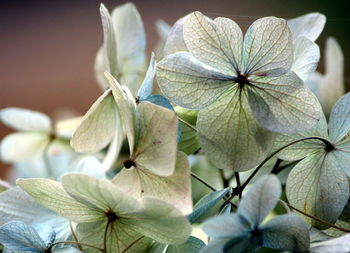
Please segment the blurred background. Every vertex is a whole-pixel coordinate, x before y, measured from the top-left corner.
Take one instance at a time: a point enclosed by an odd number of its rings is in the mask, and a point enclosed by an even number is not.
[[[103,40],[99,9],[100,1],[80,0],[41,1],[37,0],[0,0],[0,108],[12,106],[21,107],[44,112],[52,116],[67,108],[83,115],[102,92],[95,81],[93,69],[95,55]],[[158,38],[155,28],[155,21],[161,19],[172,25],[179,18],[194,10],[198,10],[211,17],[224,16],[234,20],[245,29],[256,19],[265,16],[275,16],[287,19],[302,15],[311,12],[321,12],[327,16],[327,22],[324,30],[317,42],[321,50],[321,59],[318,70],[323,71],[323,60],[324,42],[327,37],[334,36],[342,47],[345,59],[346,77],[350,77],[350,12],[348,0],[290,1],[272,0],[268,1],[250,0],[241,1],[237,0],[204,1],[200,0],[175,1],[149,0],[134,0],[144,22],[147,34],[147,49],[149,53],[155,48]],[[106,0],[102,2],[110,9],[127,1]],[[12,131],[8,128],[0,125],[0,139]],[[5,175],[8,165],[0,163],[0,178]]]

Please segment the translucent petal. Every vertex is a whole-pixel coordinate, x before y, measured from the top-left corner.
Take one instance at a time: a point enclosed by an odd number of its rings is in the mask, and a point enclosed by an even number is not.
[[[82,222],[91,222],[101,220],[101,211],[84,205],[78,202],[67,194],[60,183],[49,179],[18,179],[17,184],[25,191],[34,198],[37,202],[46,207],[77,223]]]
[[[100,218],[106,218],[103,212],[110,210],[114,211],[120,217],[131,212],[140,210],[140,206],[136,200],[128,196],[118,189],[111,181],[102,179],[100,180],[84,174],[74,173],[63,176],[62,180],[62,184],[67,193],[74,199],[92,210],[96,210],[100,212]]]
[[[321,107],[317,99],[309,89],[304,86],[302,80],[298,78],[298,76],[292,72],[286,74],[278,77],[255,77],[249,80],[253,86],[249,86],[248,91],[249,96],[248,97],[253,114],[261,125],[270,130],[276,132],[293,134],[293,133],[305,131],[315,126],[320,119],[322,111]]]
[[[39,204],[28,194],[18,187],[14,187],[4,192],[0,195],[0,222],[1,224],[15,220],[20,221],[32,226],[36,224],[44,223],[54,229],[56,233],[56,238],[62,240],[66,240],[70,234],[69,224],[67,219],[56,213],[46,208]]]
[[[317,150],[324,149],[324,143],[319,140],[307,140],[292,145],[286,148],[279,152],[276,156],[283,160],[294,161],[299,160],[316,151]],[[290,143],[299,139],[310,137],[320,137],[328,140],[328,127],[326,119],[322,113],[320,120],[315,127],[309,130],[296,134],[290,135],[286,135],[280,134],[275,138],[273,150],[276,150]]]
[[[323,151],[319,151],[305,158],[295,166],[289,175],[287,180],[286,191],[287,197],[291,205],[309,214],[331,223],[335,223],[347,202],[349,197],[349,192],[348,179],[342,170],[338,167],[334,157],[329,154],[325,155]],[[314,226],[324,228],[324,226],[312,219],[303,216],[304,219]]]
[[[319,13],[310,13],[291,19],[288,20],[288,25],[292,33],[293,39],[294,40],[301,36],[305,36],[306,37],[312,41],[314,41],[318,38],[324,27],[326,21],[326,17],[323,14]]]
[[[138,168],[124,169],[115,176],[113,183],[119,188],[134,198],[139,199],[144,196],[152,196],[160,199],[173,205],[185,214],[189,214],[192,210],[191,186],[190,177],[190,169],[186,155],[178,151],[175,170],[171,176],[164,177],[154,174],[148,170],[140,169]]]
[[[335,39],[331,37],[326,40],[325,59],[325,73],[324,78],[320,84],[319,99],[322,105],[324,111],[326,115],[329,115],[332,107],[341,96],[345,93],[344,72],[344,57],[340,46]]]
[[[264,159],[266,148],[272,140],[271,134],[259,126],[254,117],[249,107],[246,94],[241,90],[237,88],[232,88],[223,95],[215,102],[212,105],[198,112],[197,128],[200,141],[200,145],[213,164],[219,168],[240,171],[251,169]]]
[[[281,193],[281,185],[278,179],[275,175],[271,174],[271,175],[262,177],[250,187],[247,193],[243,195],[238,208],[238,214],[245,218],[249,223],[252,229],[259,225],[274,208],[278,201],[280,197]]]
[[[257,20],[250,26],[245,35],[243,45],[242,65],[241,72],[245,74],[256,75],[280,75],[287,72],[291,68],[293,60],[293,51],[292,36],[286,21],[282,19],[274,17],[266,17]]]
[[[175,112],[147,102],[142,102],[137,107],[137,129],[135,137],[135,147],[130,156],[134,159],[137,167],[144,168],[160,176],[168,176],[172,174],[175,168],[177,145],[177,136],[178,132],[177,119]]]
[[[5,162],[16,163],[16,162],[25,161],[38,157],[42,156],[45,149],[49,143],[50,137],[48,132],[18,132],[6,136],[1,142],[1,160]]]
[[[187,17],[183,26],[183,33],[185,42],[188,49],[194,57],[205,64],[221,71],[227,75],[231,75],[236,76],[239,68],[239,62],[241,58],[241,54],[243,37],[242,32],[238,25],[233,21],[227,18],[217,18],[213,21],[206,17],[198,11],[191,14]]]
[[[132,246],[128,252],[132,253],[147,252],[148,247],[149,248],[152,241],[148,238],[144,237],[141,239],[142,235],[133,229],[121,220],[119,220],[110,225],[107,231],[107,241],[106,239],[107,251],[109,253],[121,253],[125,252],[126,248],[137,240],[140,240]],[[107,224],[107,220],[103,221],[85,223],[81,223],[77,225],[77,235],[81,242],[84,242],[95,246],[100,248],[104,248],[104,236],[106,229]],[[93,249],[85,248],[83,252],[92,253],[98,253],[102,251]]]
[[[105,74],[109,82],[117,108],[119,115],[123,125],[123,128],[127,136],[129,144],[129,149],[132,150],[134,149],[135,141],[135,113],[136,107],[135,100],[127,89],[126,87],[124,90],[118,82],[110,73],[106,72]]]
[[[350,235],[349,233],[340,237],[332,239],[326,241],[311,245],[311,247],[310,252],[315,253],[331,253],[335,252],[340,253],[346,253],[350,251]]]
[[[144,235],[153,239],[158,242],[162,243],[171,244],[178,244],[185,243],[189,237],[191,232],[191,226],[186,216],[183,216],[181,212],[173,207],[173,206],[155,198],[148,197],[144,197],[141,201],[142,206],[144,207],[144,211],[141,213],[134,212],[133,214],[130,214],[130,219],[128,219],[129,226]]]
[[[299,37],[294,43],[294,60],[291,69],[294,72],[305,82],[311,74],[315,72],[320,58],[320,51],[318,45],[305,37]]]
[[[165,56],[181,51],[188,51],[183,36],[183,25],[188,15],[185,15],[187,16],[181,18],[175,22],[168,35],[166,42],[164,46],[163,54]]]
[[[329,133],[330,139],[334,142],[338,142],[348,134],[350,130],[350,93],[348,93],[342,97],[336,104],[333,108],[330,115],[329,122]]]
[[[184,244],[176,245],[169,245],[167,248],[166,253],[177,253],[181,252],[192,253],[198,253],[204,246],[205,248],[205,243],[199,239],[195,237],[191,236]]]
[[[299,217],[295,215],[291,214],[284,215],[278,216],[274,218],[259,228],[262,235],[261,235],[263,242],[263,246],[269,248],[280,250],[283,250],[295,252],[307,252],[310,244],[309,232],[308,225]]]
[[[79,125],[83,117],[79,116],[77,117],[71,118],[57,121],[55,124],[55,132],[58,137],[66,138],[67,139],[71,139],[73,134]]]
[[[250,228],[242,216],[235,213],[232,214],[215,216],[209,219],[203,224],[203,231],[211,237],[211,238],[220,239],[237,238],[249,234]]]
[[[151,96],[153,88],[153,84],[156,68],[155,56],[153,52],[152,54],[147,72],[142,84],[138,92],[138,96],[140,100],[145,100],[150,96]]]
[[[49,132],[51,129],[51,121],[48,116],[44,114],[39,112],[20,108],[11,107],[0,110],[0,121],[6,125],[17,130],[24,131],[45,131]]]
[[[335,160],[338,166],[338,168],[342,169],[345,174],[349,177],[350,177],[350,169],[349,165],[350,155],[350,143],[349,141],[345,141],[334,145],[335,147],[335,151],[330,154],[335,157]]]
[[[171,101],[183,107],[190,109],[198,109],[206,107],[214,101],[231,85],[233,85],[233,77],[225,74],[205,64],[193,57],[190,53],[184,52],[179,52],[166,57],[158,63],[157,70],[157,80],[163,94]]]
[[[122,131],[122,129],[116,129],[119,124],[121,124],[117,122],[120,120],[118,116],[117,109],[111,90],[109,89],[101,96],[98,99],[92,106],[85,115],[73,135],[71,142],[72,147],[78,152],[87,153],[95,153],[106,147],[111,141],[114,136],[116,131]]]
[[[7,223],[0,227],[0,243],[4,245],[8,249],[12,250],[25,251],[29,251],[41,253],[44,253],[47,246],[43,240],[40,237],[37,231],[33,227],[29,226],[22,222],[18,221],[13,221],[8,223]]]

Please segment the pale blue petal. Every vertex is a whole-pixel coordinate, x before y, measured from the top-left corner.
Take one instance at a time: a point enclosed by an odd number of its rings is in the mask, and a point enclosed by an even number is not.
[[[339,100],[338,101],[332,109],[330,116],[329,123],[329,132],[330,138],[333,142],[337,142],[341,140],[350,130],[350,93],[347,93]]]
[[[149,65],[149,66],[142,84],[138,92],[138,96],[142,102],[143,99],[144,100],[146,100],[151,96],[153,88],[153,84],[156,68],[155,56],[153,52],[151,58]]]
[[[47,246],[43,240],[42,240],[37,232],[33,227],[29,226],[22,222],[16,221],[11,222],[7,223],[0,227],[0,243],[4,245],[8,249],[12,250],[25,251],[29,251],[41,253],[44,253]]]
[[[252,229],[253,228],[260,224],[273,209],[277,203],[281,194],[281,187],[280,183],[278,179],[275,175],[270,175],[261,177],[249,190],[243,197],[239,204],[238,213],[244,217],[250,224]]]
[[[285,214],[277,217],[260,227],[261,237],[263,241],[263,246],[269,248],[280,250],[284,250],[296,252],[306,252],[310,245],[309,230],[307,224],[299,217],[295,215],[291,214]]]

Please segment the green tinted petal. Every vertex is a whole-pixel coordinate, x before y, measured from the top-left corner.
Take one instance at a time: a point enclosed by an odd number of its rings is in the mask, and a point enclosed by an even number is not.
[[[206,107],[218,98],[229,86],[233,84],[232,79],[235,77],[224,74],[219,70],[213,68],[200,61],[188,52],[179,52],[166,57],[157,64],[157,81],[164,95],[171,101],[183,107],[190,109],[198,109]]]
[[[142,102],[137,107],[137,128],[135,140],[135,147],[130,156],[135,159],[136,166],[142,168],[149,170],[154,173],[161,176],[168,176],[172,174],[174,170],[176,161],[177,141],[178,128],[177,123],[177,118],[175,112],[160,106],[147,102]]]
[[[291,205],[309,214],[317,217],[331,223],[335,223],[347,202],[349,197],[349,185],[348,180],[343,171],[338,167],[334,157],[329,154],[325,155],[324,151],[319,151],[306,157],[294,167],[288,177],[286,188],[287,197]],[[313,220],[304,216],[304,219],[313,225],[322,226],[314,220]]]
[[[320,119],[322,111],[321,107],[317,99],[309,89],[304,86],[302,80],[298,78],[298,76],[292,72],[286,74],[278,77],[254,77],[249,81],[254,85],[248,88],[249,99],[249,103],[256,118],[261,125],[274,132],[287,133],[294,133],[308,130],[315,126]]]
[[[189,214],[192,210],[191,186],[190,179],[190,169],[186,155],[178,151],[177,155],[175,171],[172,175],[165,177],[159,176],[151,172],[152,171],[137,168],[125,169],[118,173],[113,180],[117,187],[124,191],[129,195],[137,199],[139,199],[144,196],[153,196],[169,203],[173,205],[185,214]]]
[[[206,17],[201,12],[194,12],[186,18],[183,28],[183,33],[185,42],[188,49],[195,58],[208,65],[223,72],[228,75],[232,75],[236,76],[239,68],[239,64],[241,56],[243,37],[242,32],[238,25],[233,21],[227,18],[217,18],[213,21]]]
[[[241,69],[244,74],[252,74],[256,75],[263,74],[279,75],[288,72],[293,62],[293,49],[291,33],[287,24],[286,20],[274,17],[266,17],[257,20],[250,26],[245,35],[243,45],[243,56],[242,63],[243,65]]]
[[[346,136],[350,130],[350,93],[348,93],[342,97],[336,104],[333,108],[330,115],[329,124],[329,131],[330,139],[334,142],[339,142],[342,138]]]
[[[112,93],[113,92],[109,89],[101,96],[97,100],[88,111],[83,118],[81,122],[75,131],[71,140],[71,145],[77,152],[88,153],[95,153],[101,150],[107,146],[115,135],[117,131],[122,131],[120,124],[117,109]],[[122,139],[118,141],[122,142]],[[116,127],[119,126],[119,129]]]
[[[25,191],[34,198],[37,202],[46,207],[52,210],[73,221],[78,222],[88,222],[97,221],[101,219],[101,214],[99,210],[96,210],[86,206],[78,202],[67,194],[60,183],[49,179],[18,179],[17,184]]]
[[[211,161],[219,168],[240,171],[251,169],[264,159],[266,155],[263,147],[267,142],[271,141],[271,134],[259,126],[252,113],[248,104],[247,97],[243,90],[233,88],[222,96],[214,103],[210,106],[200,111],[198,115],[197,128],[201,146],[204,151]]]

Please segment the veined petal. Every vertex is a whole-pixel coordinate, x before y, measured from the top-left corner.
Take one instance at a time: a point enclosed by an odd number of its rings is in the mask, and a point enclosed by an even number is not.
[[[104,64],[104,68],[101,72],[107,71],[111,73],[112,75],[117,76],[118,74],[117,49],[116,36],[114,27],[112,21],[112,19],[106,7],[102,4],[100,6],[100,12],[103,29],[104,41],[102,48]]]
[[[349,185],[348,180],[344,172],[338,167],[334,157],[329,154],[325,154],[323,150],[321,150],[305,158],[294,167],[289,175],[287,180],[286,191],[287,197],[291,205],[309,214],[331,223],[334,224],[340,215],[349,198]],[[322,227],[323,225],[307,217],[303,216],[305,220],[314,226]]]
[[[325,59],[325,72],[324,79],[319,83],[320,87],[319,94],[319,99],[322,105],[324,111],[326,115],[329,115],[333,106],[340,97],[345,93],[344,72],[344,57],[340,46],[335,39],[331,37],[326,40]]]
[[[138,232],[133,229],[126,223],[124,223],[122,219],[121,219],[108,225],[106,241],[107,248],[106,253],[123,253],[132,243],[133,245],[127,252],[133,253],[146,252],[149,247],[150,247],[151,241],[149,238],[144,237]],[[102,248],[104,247],[104,239],[107,223],[107,219],[103,221],[84,223],[77,224],[77,234],[79,241],[84,242],[97,247]],[[102,251],[85,247],[83,252],[92,253],[99,253]],[[135,243],[136,239],[138,241]]]
[[[42,238],[41,238],[36,230],[32,227],[22,222],[18,221],[13,221],[8,223],[7,223],[0,227],[0,243],[7,249],[12,250],[16,250],[20,252],[40,252],[38,253],[44,252],[48,245],[46,245]]]
[[[328,140],[328,127],[326,119],[324,115],[325,114],[321,114],[320,120],[315,127],[307,131],[296,134],[291,135],[283,134],[277,135],[274,141],[274,145],[273,150],[276,150],[290,143],[299,139],[310,137],[320,137]],[[299,160],[311,154],[320,149],[324,149],[324,143],[320,140],[306,140],[301,142],[294,144],[286,148],[279,152],[276,156],[281,159],[291,161]]]
[[[163,54],[165,56],[181,51],[188,51],[188,50],[183,37],[183,25],[188,15],[185,15],[187,16],[181,18],[175,22],[168,35],[166,42],[164,46]]]
[[[111,181],[102,179],[102,180],[97,179],[93,177],[84,174],[74,173],[70,173],[62,177],[62,185],[66,192],[73,198],[80,203],[83,204],[93,210],[99,210],[102,218],[106,218],[103,213],[110,210],[116,213],[116,215],[121,217],[134,211],[138,211],[140,207],[139,203],[134,199],[130,197],[125,194],[114,185]]]
[[[25,161],[31,159],[37,158],[43,155],[43,153],[50,141],[50,137],[48,132],[16,132],[18,133],[13,133],[6,136],[1,142],[1,158],[4,162],[17,163],[15,162]]]
[[[209,158],[218,168],[239,171],[244,171],[254,167],[266,157],[265,151],[267,146],[271,145],[272,138],[271,133],[259,126],[252,113],[247,100],[247,96],[244,91],[236,87],[229,90],[210,106],[198,112],[197,128],[201,146],[204,151]]]
[[[239,71],[239,62],[241,58],[243,35],[241,30],[235,22],[227,18],[217,18],[213,21],[198,11],[191,14],[186,18],[183,29],[184,40],[189,51],[193,54],[195,58],[208,65],[219,70],[228,75],[237,75]]]
[[[275,175],[271,174],[271,175],[262,177],[250,187],[247,193],[243,195],[243,197],[239,204],[238,210],[238,214],[245,218],[249,223],[252,229],[259,225],[274,208],[278,201],[280,197],[281,193],[281,185],[278,179]]]
[[[293,38],[294,42],[298,37],[303,36],[304,36],[311,40],[311,41],[315,41],[319,36],[323,29],[326,21],[326,17],[323,14],[319,13],[310,13],[291,19],[288,20],[288,25],[292,33]]]
[[[274,17],[266,17],[257,20],[250,26],[245,35],[243,45],[242,65],[241,69],[244,74],[251,75],[280,75],[288,72],[292,65],[293,61],[293,49],[292,36],[288,26],[286,20]]]
[[[147,170],[137,168],[125,169],[118,173],[113,180],[114,184],[129,195],[137,199],[139,199],[144,196],[149,196],[158,198],[173,205],[185,214],[189,214],[192,210],[191,188],[190,175],[190,168],[185,154],[178,151],[175,170],[172,175],[167,177],[159,176]]]
[[[37,202],[46,207],[77,223],[82,222],[90,222],[97,221],[101,220],[101,210],[95,209],[84,205],[78,202],[67,194],[61,184],[55,181],[48,179],[38,179],[18,179],[16,184],[20,187],[35,199]]]
[[[122,122],[124,131],[126,133],[129,144],[129,149],[132,150],[134,149],[135,139],[135,111],[136,106],[135,101],[130,92],[127,88],[123,89],[116,79],[109,73],[105,71],[105,75],[109,82],[117,108],[120,118]]]
[[[336,104],[333,108],[330,115],[329,124],[329,133],[330,137],[333,142],[338,142],[348,134],[350,130],[350,93],[348,93],[342,97]]]
[[[11,107],[0,110],[0,121],[6,125],[17,130],[24,131],[43,131],[50,132],[51,128],[51,121],[49,117],[43,113],[26,109]]]
[[[156,76],[159,85],[164,95],[171,101],[183,107],[191,109],[200,109],[206,107],[218,98],[229,86],[234,84],[233,80],[234,76],[227,75],[203,63],[187,52],[180,52],[168,56],[158,63]]]
[[[66,240],[71,234],[69,227],[69,223],[67,219],[60,215],[46,208],[38,203],[29,195],[19,187],[14,187],[0,194],[0,225],[12,221],[21,221],[29,225],[34,225],[43,223],[54,228],[56,234],[56,238],[60,240]]]
[[[112,73],[115,78],[120,81],[122,85],[127,86],[131,91],[133,95],[136,95],[140,84],[138,80],[140,76],[139,72],[143,70],[145,63],[146,36],[142,20],[139,13],[136,8],[135,5],[129,2],[117,7],[113,10],[111,15],[116,38],[117,56],[117,60],[118,64],[117,69],[119,76],[116,76]]]
[[[307,224],[299,217],[295,215],[290,214],[278,216],[274,218],[259,228],[262,235],[263,245],[265,247],[279,250],[283,250],[295,252],[307,252],[310,245],[309,230]]]
[[[88,153],[95,153],[101,150],[107,146],[115,135],[117,131],[122,131],[122,129],[116,129],[119,120],[117,109],[112,93],[111,89],[106,90],[91,107],[85,115],[73,135],[71,141],[71,145],[77,152]]]
[[[305,37],[299,37],[294,43],[294,59],[291,71],[295,72],[304,82],[307,80],[311,73],[314,73],[317,67],[320,57],[320,51],[318,45]]]
[[[335,160],[338,166],[338,168],[341,168],[345,174],[349,177],[350,177],[350,168],[349,164],[350,156],[350,143],[349,141],[345,141],[343,142],[334,144],[335,148],[334,152],[331,152],[330,156],[331,155],[335,157]]]
[[[321,107],[317,99],[309,89],[304,86],[302,81],[293,71],[278,77],[251,77],[250,82],[254,85],[248,88],[248,97],[251,108],[254,115],[260,124],[271,131],[291,134],[308,130],[315,126],[320,119],[322,111]]]
[[[142,102],[137,107],[137,111],[138,115],[137,120],[137,129],[135,137],[135,146],[133,151],[132,149],[131,157],[135,159],[136,166],[142,168],[146,169],[160,176],[168,176],[172,174],[175,168],[177,147],[177,137],[178,129],[177,118],[175,112],[160,106],[158,106],[148,102]]]
[[[140,213],[135,212],[129,215],[130,219],[127,220],[127,224],[132,228],[144,235],[155,240],[156,241],[161,243],[172,244],[181,244],[186,242],[190,235],[191,231],[191,226],[186,216],[184,216],[179,210],[175,208],[171,205],[165,202],[155,198],[147,197],[141,198],[141,205],[143,206],[144,210]]]
[[[235,213],[227,215],[221,215],[208,219],[203,225],[203,230],[209,237],[217,239],[224,239],[240,237],[245,235],[249,236],[250,228],[244,219],[239,215]]]

